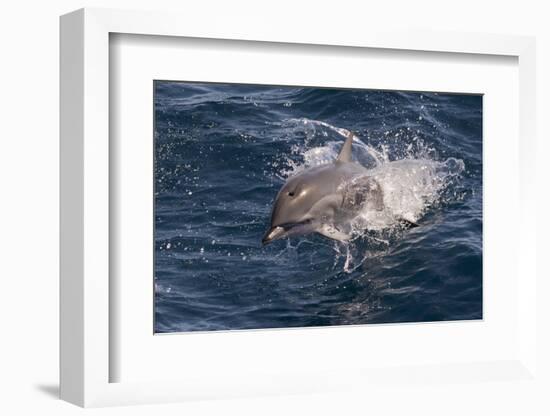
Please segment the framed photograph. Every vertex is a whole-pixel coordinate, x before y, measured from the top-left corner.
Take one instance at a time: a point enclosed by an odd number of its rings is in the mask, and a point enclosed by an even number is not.
[[[154,221],[155,333],[303,327],[482,319],[482,95],[470,94],[231,84],[154,80]],[[353,125],[353,132],[341,126]]]
[[[234,33],[229,23],[208,27],[168,13],[83,9],[61,17],[61,398],[83,407],[277,394],[369,389],[398,380],[401,384],[536,380],[536,275],[533,246],[532,185],[534,168],[535,48],[531,37],[366,30],[327,32],[313,23],[307,33],[293,28],[283,33],[268,25],[252,28],[245,35]],[[519,227],[501,227],[512,219]]]

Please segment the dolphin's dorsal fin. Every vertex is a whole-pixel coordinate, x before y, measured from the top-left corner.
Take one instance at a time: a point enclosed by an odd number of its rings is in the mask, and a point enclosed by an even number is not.
[[[352,144],[354,138],[354,134],[351,132],[347,132],[346,135],[346,139],[338,156],[336,160],[336,161],[343,162],[351,162]]]

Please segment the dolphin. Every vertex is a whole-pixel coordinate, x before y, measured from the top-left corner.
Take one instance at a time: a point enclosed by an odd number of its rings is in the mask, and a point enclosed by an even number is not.
[[[277,194],[272,209],[270,226],[262,239],[262,244],[265,245],[275,240],[296,235],[303,235],[313,233],[317,233],[334,240],[345,241],[350,239],[352,233],[350,221],[358,215],[363,209],[373,209],[379,211],[384,209],[383,192],[379,183],[372,177],[368,175],[368,170],[360,164],[352,161],[352,145],[354,138],[353,132],[347,132],[345,141],[337,157],[333,162],[309,168],[289,178]]]

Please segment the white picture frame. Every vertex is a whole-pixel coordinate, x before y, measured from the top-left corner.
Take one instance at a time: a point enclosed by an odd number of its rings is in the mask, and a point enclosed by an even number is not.
[[[110,366],[116,358],[110,348],[110,310],[113,300],[109,295],[111,289],[109,279],[111,263],[109,256],[110,222],[110,189],[109,124],[109,36],[114,33],[259,42],[418,51],[459,54],[505,55],[517,58],[519,69],[519,157],[520,215],[516,241],[517,268],[523,272],[517,294],[518,355],[506,360],[461,364],[420,365],[413,376],[421,380],[432,380],[439,377],[477,382],[471,371],[490,371],[518,380],[536,377],[536,289],[535,250],[529,250],[529,242],[535,241],[536,217],[528,213],[534,212],[535,124],[535,43],[533,38],[502,35],[387,31],[341,26],[339,31],[329,33],[313,24],[305,31],[291,27],[282,32],[277,27],[263,23],[246,29],[245,33],[236,32],[231,22],[220,20],[211,26],[189,19],[171,13],[127,11],[100,9],[83,9],[61,17],[61,341],[61,398],[81,406],[99,406],[188,400],[195,398],[252,396],[258,394],[316,392],[346,388],[353,383],[341,383],[342,378],[352,380],[354,385],[391,381],[396,374],[402,379],[411,369],[402,372],[389,368],[372,369],[367,373],[341,368],[321,379],[314,374],[281,374],[261,380],[240,381],[234,374],[221,374],[216,379],[191,377],[180,381],[142,382],[111,382]]]

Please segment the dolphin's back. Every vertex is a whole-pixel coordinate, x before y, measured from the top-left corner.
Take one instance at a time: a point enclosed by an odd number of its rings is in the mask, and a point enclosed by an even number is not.
[[[362,166],[353,162],[344,162],[336,161],[336,162],[318,166],[308,169],[291,179],[288,183],[292,181],[296,181],[296,183],[311,182],[315,183],[316,185],[339,186],[344,182],[350,180],[355,177],[366,173],[368,171]]]

